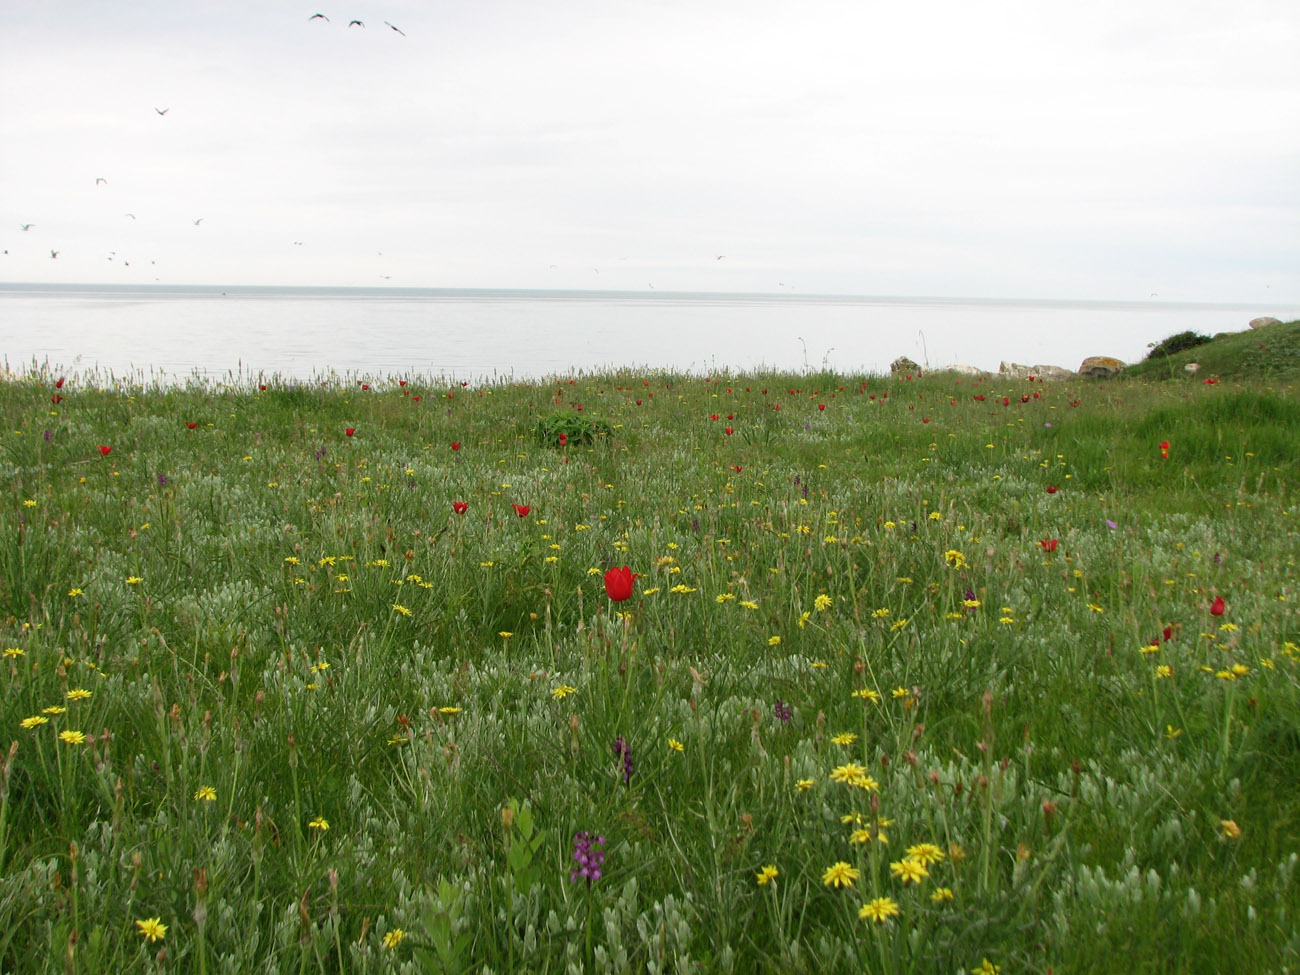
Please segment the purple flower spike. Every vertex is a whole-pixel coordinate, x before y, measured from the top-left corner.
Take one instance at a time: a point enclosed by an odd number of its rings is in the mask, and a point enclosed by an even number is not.
[[[634,764],[630,752],[630,747],[621,735],[615,741],[613,745],[613,751],[615,756],[622,759],[623,767],[623,780],[625,784],[629,783],[634,768]]]
[[[781,700],[779,698],[773,709],[774,715],[782,724],[786,724],[790,721],[792,714],[792,708]]]
[[[602,836],[591,837],[585,830],[575,834],[572,859],[576,865],[571,870],[570,882],[585,880],[588,888],[602,877],[605,855],[603,848],[606,839]]]

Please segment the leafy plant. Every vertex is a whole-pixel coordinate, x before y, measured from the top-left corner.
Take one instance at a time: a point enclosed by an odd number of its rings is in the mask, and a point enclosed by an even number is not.
[[[1146,357],[1147,360],[1165,358],[1173,354],[1211,342],[1213,340],[1208,336],[1189,330],[1169,336],[1153,347]]]
[[[535,428],[535,434],[538,444],[556,447],[565,445],[592,444],[597,437],[609,436],[613,431],[607,422],[573,411],[557,411],[539,419]]]

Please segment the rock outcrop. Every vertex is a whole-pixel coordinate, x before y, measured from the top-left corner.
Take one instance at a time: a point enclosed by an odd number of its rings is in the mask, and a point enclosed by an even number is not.
[[[916,374],[921,372],[921,366],[906,356],[900,356],[890,364],[891,374],[897,374],[901,373],[910,374]]]
[[[1103,356],[1094,356],[1084,359],[1079,368],[1078,375],[1088,378],[1107,379],[1116,375],[1125,367],[1126,363],[1113,357]]]
[[[1050,380],[1061,380],[1075,378],[1075,374],[1065,368],[1053,365],[1039,364],[1029,366],[1004,361],[1000,364],[999,371],[1000,378],[1021,379],[1031,377]]]
[[[1251,320],[1248,328],[1253,329],[1263,328],[1279,324],[1281,324],[1280,320],[1270,316],[1266,316]]]

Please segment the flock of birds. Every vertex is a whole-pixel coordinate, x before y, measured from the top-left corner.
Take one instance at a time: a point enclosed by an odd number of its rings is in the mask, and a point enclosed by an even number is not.
[[[327,23],[331,21],[327,15],[317,12],[308,17],[308,21],[322,21]],[[166,117],[171,110],[170,106],[165,108],[154,107],[154,112],[161,118]],[[38,225],[32,222],[19,224],[20,232],[29,232]],[[348,24],[349,28],[356,27],[365,28],[364,22],[358,19],[351,19]],[[384,21],[385,25],[405,38],[405,32],[390,22]],[[48,254],[51,260],[57,260],[62,251],[51,247]],[[108,180],[104,177],[96,177],[95,186],[108,186]],[[192,219],[193,226],[198,227],[204,222],[204,216]],[[111,262],[115,260],[117,251],[110,251],[106,259]],[[122,215],[134,221],[137,219],[135,213],[127,212]],[[0,256],[9,256],[10,251],[6,248],[0,252]],[[294,246],[303,246],[302,241],[293,241]],[[123,261],[122,266],[130,267],[130,261]],[[150,260],[151,265],[156,265],[156,260]]]

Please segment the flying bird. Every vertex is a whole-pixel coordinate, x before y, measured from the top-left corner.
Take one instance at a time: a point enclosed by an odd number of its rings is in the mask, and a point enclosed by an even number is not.
[[[100,177],[102,178],[96,178],[96,185],[103,184],[107,185],[107,179]]]
[[[20,225],[20,229],[25,232],[30,230],[34,225],[30,223]]]
[[[349,22],[348,27],[357,26],[365,27],[365,25],[362,21],[357,19],[354,19]]]
[[[163,109],[159,109],[155,106],[155,112],[161,116],[165,116],[170,110],[169,108]]]
[[[134,220],[136,219],[136,216],[132,213],[125,213],[124,216],[130,218]]]
[[[309,21],[317,19],[322,19],[329,22],[329,18],[325,15],[321,13],[315,13],[309,17]]]
[[[384,23],[392,29],[403,36],[406,36],[404,32],[399,28],[389,22],[385,21]]]
[[[51,259],[56,259],[60,252],[56,250],[51,250],[50,255]]]
[[[720,260],[724,259],[725,255],[717,255],[715,259],[716,260]]]
[[[200,225],[205,218],[198,218],[193,221],[193,224],[196,226]]]

